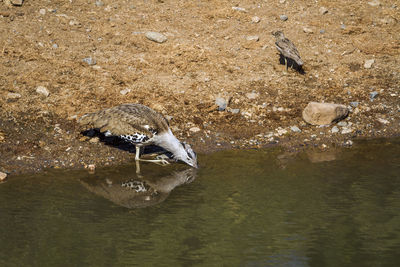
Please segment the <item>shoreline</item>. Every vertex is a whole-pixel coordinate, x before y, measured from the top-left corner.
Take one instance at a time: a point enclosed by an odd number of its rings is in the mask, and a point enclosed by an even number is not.
[[[171,128],[177,138],[190,144],[198,153],[209,153],[217,150],[279,146],[290,152],[310,147],[325,150],[338,146],[351,146],[352,141],[362,138],[396,137],[400,135],[400,14],[396,1],[386,1],[375,5],[365,2],[340,1],[316,3],[282,1],[254,3],[248,0],[241,1],[240,8],[227,1],[137,1],[134,5],[123,0],[85,2],[45,1],[22,1],[20,6],[10,5],[10,1],[0,2],[0,73],[5,74],[0,77],[0,171],[13,174],[31,172],[46,168],[80,168],[91,163],[97,166],[116,165],[133,160],[125,152],[82,137],[75,119],[86,113],[126,103],[141,103],[164,115],[170,122]],[[302,120],[302,112],[309,102],[341,103],[351,110],[346,120],[326,127],[310,126]],[[270,33],[281,30],[296,46],[304,62],[304,74],[285,68],[275,47],[275,39]]]

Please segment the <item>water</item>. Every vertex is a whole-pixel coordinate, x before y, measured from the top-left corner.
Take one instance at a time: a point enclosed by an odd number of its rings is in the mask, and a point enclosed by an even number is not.
[[[152,164],[141,164],[141,175],[136,174],[135,164],[98,170],[93,175],[85,171],[49,171],[36,175],[15,177],[0,185],[0,266],[400,266],[400,139],[359,143],[355,148],[322,154],[307,152],[294,157],[272,150],[227,151],[200,157],[201,169],[197,172],[182,165],[162,167]]]

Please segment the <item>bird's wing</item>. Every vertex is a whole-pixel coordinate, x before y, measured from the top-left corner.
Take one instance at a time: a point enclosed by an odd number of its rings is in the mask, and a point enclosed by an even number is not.
[[[304,64],[303,63],[303,62],[296,47],[289,39],[285,38],[285,39],[280,40],[275,43],[277,48],[278,49],[280,53],[282,53],[284,57],[290,58],[294,60],[300,65]]]
[[[165,130],[168,126],[164,117],[149,108],[148,107],[136,104],[126,104],[84,115],[80,120],[80,124],[90,124],[95,128],[99,128],[102,133],[108,131],[113,135],[126,135],[139,134],[147,136],[150,140],[154,134]]]

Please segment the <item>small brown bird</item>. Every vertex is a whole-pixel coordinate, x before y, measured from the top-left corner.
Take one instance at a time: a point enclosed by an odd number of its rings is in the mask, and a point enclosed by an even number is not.
[[[293,43],[288,39],[284,36],[283,32],[279,31],[277,31],[272,34],[276,37],[276,41],[275,44],[277,49],[283,57],[285,61],[285,65],[287,70],[288,68],[288,64],[287,59],[290,59],[294,61],[300,67],[304,64],[303,60],[301,58],[297,49]]]
[[[188,144],[179,141],[173,134],[169,127],[167,120],[160,114],[148,107],[140,104],[124,104],[84,115],[78,121],[83,125],[89,125],[99,130],[107,136],[116,136],[136,146],[136,152],[135,161],[148,161],[163,164],[169,164],[165,159],[148,160],[140,159],[140,147],[154,144],[159,146],[172,153],[175,160],[183,162],[197,169],[197,157],[195,153]]]

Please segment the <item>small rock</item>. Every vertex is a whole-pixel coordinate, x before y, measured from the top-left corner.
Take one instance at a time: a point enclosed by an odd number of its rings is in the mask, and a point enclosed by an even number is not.
[[[246,39],[248,41],[257,41],[255,42],[259,41],[259,36],[255,36],[257,35],[253,36],[247,36]]]
[[[131,89],[127,88],[126,88],[122,90],[120,90],[120,94],[123,95],[125,95],[131,92]]]
[[[281,15],[279,16],[280,20],[285,21],[289,20],[288,19],[288,16],[283,14],[284,15]]]
[[[94,137],[90,139],[89,142],[95,144],[95,143],[99,143],[100,140],[99,137]]]
[[[225,98],[219,97],[218,96],[215,100],[215,103],[218,107],[218,111],[223,111],[225,110],[227,106],[227,102]]]
[[[276,129],[278,137],[279,136],[286,134],[287,134],[287,130],[285,129],[279,128],[277,129]]]
[[[299,128],[296,126],[292,126],[290,127],[291,131],[296,132],[301,132],[300,128]]]
[[[42,86],[38,86],[36,89],[36,91],[37,93],[42,95],[46,97],[48,97],[50,93],[49,92],[46,87]]]
[[[17,93],[11,93],[11,92],[7,94],[7,99],[17,99],[21,98],[21,94]]]
[[[236,114],[240,113],[240,109],[231,109],[231,113]]]
[[[89,166],[88,164],[86,168],[90,170],[88,171],[92,171],[93,172],[94,171],[96,167],[95,164],[89,164]]]
[[[375,7],[376,6],[380,6],[381,5],[380,1],[376,0],[374,0],[367,3],[370,4],[368,5]]]
[[[350,127],[343,127],[341,133],[342,134],[347,134],[353,132],[353,129]]]
[[[331,133],[338,133],[339,132],[339,128],[337,126],[334,126],[333,128],[332,126]]]
[[[0,181],[4,181],[6,179],[7,175],[6,173],[2,172],[0,172]]]
[[[167,41],[167,37],[164,35],[160,33],[156,32],[153,32],[149,31],[151,32],[146,32],[145,34],[146,38],[147,38],[152,41],[159,43],[163,43]]]
[[[252,19],[252,23],[258,23],[262,20],[257,16],[253,16]]]
[[[320,14],[323,15],[327,13],[328,13],[328,9],[324,7],[321,7],[319,10]]]
[[[245,8],[237,7],[232,7],[232,11],[233,10],[241,12],[247,12]]]
[[[340,26],[342,30],[346,29],[346,25],[345,24],[341,24],[341,26]]]
[[[91,57],[87,57],[89,58],[84,58],[82,61],[86,63],[91,66],[93,65],[97,65],[95,64],[97,63],[96,60]]]
[[[320,31],[320,34],[324,34],[325,32],[324,28],[323,30],[322,28]]]
[[[370,101],[373,102],[376,97],[376,95],[377,97],[379,93],[376,91],[374,91],[369,94],[370,98]]]
[[[12,5],[17,6],[22,6],[23,2],[23,0],[11,0]]]
[[[332,103],[326,103],[310,102],[302,112],[303,119],[308,123],[314,125],[326,125],[330,124],[334,121],[338,121],[344,118],[348,115],[349,111],[346,106]]]
[[[359,102],[355,101],[354,102],[350,102],[350,105],[355,108],[356,107],[359,105]]]
[[[82,24],[78,21],[74,19],[72,20],[70,20],[69,23],[70,26],[78,26]]]
[[[98,0],[96,0],[95,5],[98,7],[105,5],[104,4],[102,1]]]
[[[338,125],[336,126],[345,127],[349,124],[346,123],[348,122],[342,121],[336,124]]]
[[[303,30],[305,33],[310,34],[314,32],[312,29],[305,27],[304,26]]]
[[[41,15],[45,15],[46,14],[46,10],[44,9],[40,9],[39,12]]]
[[[201,129],[197,127],[193,127],[188,130],[193,133],[197,133],[197,132],[201,131]]]
[[[353,141],[352,140],[348,140],[343,144],[347,146],[352,146],[353,145]]]
[[[376,61],[373,59],[369,59],[371,60],[366,60],[364,64],[364,68],[366,69],[370,69],[372,66],[372,64]]]
[[[390,122],[388,120],[381,118],[376,119],[381,123],[384,124],[389,124]]]
[[[58,45],[57,44],[53,44],[52,47],[53,49],[57,49],[58,47]]]
[[[259,93],[252,92],[250,93],[246,93],[246,97],[249,99],[255,99],[259,97]]]

